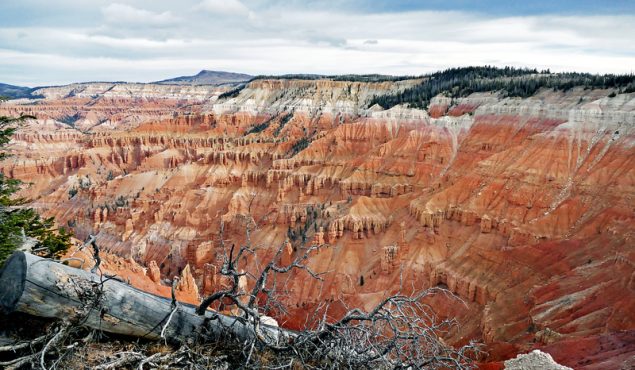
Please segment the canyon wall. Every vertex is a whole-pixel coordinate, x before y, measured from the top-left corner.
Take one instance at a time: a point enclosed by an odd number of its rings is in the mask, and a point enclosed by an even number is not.
[[[300,272],[287,281],[285,300],[290,312],[278,318],[285,326],[298,327],[309,309],[323,301],[370,307],[402,284],[419,289],[436,286],[446,287],[458,297],[438,296],[429,302],[441,316],[456,317],[460,326],[447,334],[447,342],[460,345],[471,339],[482,341],[488,354],[483,362],[498,362],[539,347],[559,363],[575,368],[615,368],[635,354],[635,233],[635,94],[620,94],[609,99],[607,90],[542,91],[529,98],[500,98],[496,93],[480,93],[458,99],[435,97],[427,111],[398,106],[388,110],[367,104],[374,96],[404,89],[417,81],[370,83],[338,81],[254,80],[233,97],[217,99],[220,89],[172,86],[163,91],[144,86],[99,84],[43,89],[40,101],[11,101],[0,104],[0,114],[15,115],[23,112],[37,116],[17,132],[11,147],[14,156],[0,164],[6,174],[32,183],[23,191],[46,216],[55,216],[60,225],[70,227],[80,239],[93,234],[121,271],[137,270],[138,283],[160,293],[170,291],[162,281],[181,275],[194,282],[183,288],[191,300],[224,284],[217,274],[223,258],[219,231],[223,223],[225,246],[246,243],[246,228],[256,255],[246,261],[246,268],[255,270],[281,246],[285,246],[284,258],[291,259],[302,245],[323,245],[308,262],[313,271],[329,271],[321,283]],[[68,116],[78,117],[74,122],[63,123]]]

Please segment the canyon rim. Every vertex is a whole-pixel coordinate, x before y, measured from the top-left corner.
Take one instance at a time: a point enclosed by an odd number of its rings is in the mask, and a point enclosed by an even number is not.
[[[287,266],[300,258],[305,269],[292,270],[284,277],[277,300],[285,309],[267,307],[268,322],[289,331],[300,331],[312,312],[321,312],[332,321],[354,307],[368,312],[389,295],[436,289],[444,293],[425,296],[424,303],[441,319],[456,323],[437,334],[449,349],[479,343],[472,365],[484,369],[523,368],[533,357],[556,368],[593,369],[627,369],[635,366],[635,74],[635,50],[626,37],[606,31],[614,21],[632,30],[633,8],[625,2],[600,9],[583,2],[574,13],[539,1],[535,8],[508,7],[492,1],[497,10],[462,8],[462,2],[450,2],[446,10],[434,2],[354,2],[335,9],[273,1],[266,5],[236,1],[195,1],[183,12],[164,4],[145,9],[135,2],[105,3],[94,12],[71,1],[62,4],[97,19],[98,29],[78,21],[67,27],[36,12],[42,28],[69,41],[68,48],[48,44],[50,35],[35,33],[40,29],[19,21],[0,27],[0,73],[1,117],[26,117],[13,134],[0,165],[2,176],[24,182],[16,196],[28,199],[27,205],[72,233],[74,245],[61,258],[92,259],[86,240],[93,240],[99,251],[101,269],[132,287],[185,304],[198,305],[203,298],[233,286],[258,301],[268,290],[257,291],[257,276],[269,260]],[[247,244],[251,248],[235,277],[227,274],[227,258]],[[210,307],[229,315],[240,315],[241,309],[225,299]],[[59,63],[47,71],[40,61],[24,61],[40,53]],[[192,63],[210,63],[215,68],[192,73]],[[417,18],[428,21],[432,36],[423,36]],[[187,19],[194,32],[223,32],[208,38],[188,33]],[[33,51],[16,46],[19,38],[32,41]],[[286,30],[299,29],[300,40],[286,34]],[[510,34],[492,36],[510,23]],[[203,23],[214,18],[229,29]],[[458,21],[465,22],[465,34],[455,30]],[[9,15],[19,7],[0,5]],[[624,48],[621,55],[606,50],[611,47]],[[499,51],[498,42],[510,49],[507,54]],[[463,48],[467,63],[456,59]],[[587,24],[596,34],[591,35],[579,24]],[[385,24],[388,30],[373,30],[376,24]],[[559,35],[562,45],[546,39]]]

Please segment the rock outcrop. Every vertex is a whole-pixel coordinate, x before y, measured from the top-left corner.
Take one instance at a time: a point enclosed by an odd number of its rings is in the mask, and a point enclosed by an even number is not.
[[[516,358],[505,361],[505,369],[508,370],[573,370],[569,367],[560,365],[554,361],[550,355],[539,350],[535,350],[530,353],[518,355]]]

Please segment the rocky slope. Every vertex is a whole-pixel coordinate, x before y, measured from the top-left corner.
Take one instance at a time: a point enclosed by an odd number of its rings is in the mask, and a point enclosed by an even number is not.
[[[136,126],[144,121],[175,117],[179,115],[200,113],[203,105],[216,100],[220,94],[232,88],[234,85],[214,86],[184,85],[96,82],[98,83],[82,83],[60,86],[36,88],[31,93],[39,99],[16,99],[0,106],[0,114],[14,116],[23,114],[37,116],[39,124],[43,124],[45,120],[50,119],[67,125],[82,132],[117,129],[121,130]]]
[[[288,281],[286,300],[291,312],[278,318],[287,326],[298,326],[310,308],[325,300],[369,307],[389,291],[397,291],[401,279],[417,289],[433,286],[445,286],[460,298],[438,297],[430,302],[441,315],[456,316],[461,326],[446,335],[451,344],[476,339],[486,343],[487,362],[496,363],[537,347],[551,354],[558,363],[575,368],[617,368],[635,354],[635,206],[635,93],[608,97],[611,90],[575,88],[564,93],[544,90],[529,98],[501,98],[495,93],[480,93],[453,100],[437,96],[427,109],[367,107],[373,96],[410,87],[416,80],[371,83],[322,80],[254,80],[233,96],[216,101],[220,90],[198,86],[74,85],[40,91],[47,98],[36,103],[10,102],[0,104],[0,114],[28,113],[37,116],[16,135],[12,148],[15,156],[0,164],[6,174],[33,182],[25,192],[44,213],[71,227],[80,239],[95,232],[102,247],[122,261],[122,270],[140,269],[139,285],[151,285],[184,273],[197,283],[188,292],[208,293],[223,283],[216,275],[222,256],[218,232],[223,222],[225,245],[244,243],[246,227],[257,256],[246,261],[251,270],[286,243],[284,259],[290,259],[301,244],[325,245],[309,262],[314,271],[330,271],[322,283],[299,274]],[[59,122],[75,113],[80,117],[73,126]]]

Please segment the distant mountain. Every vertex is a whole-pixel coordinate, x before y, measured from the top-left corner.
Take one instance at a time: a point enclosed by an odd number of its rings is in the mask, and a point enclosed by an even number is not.
[[[12,99],[22,98],[26,98],[31,97],[31,91],[34,89],[27,87],[17,86],[6,84],[0,83],[0,97],[6,97]]]
[[[186,84],[201,85],[218,85],[230,83],[237,83],[250,80],[253,76],[245,74],[229,72],[219,71],[202,70],[202,71],[195,75],[191,76],[183,76],[154,82],[158,84],[182,85]]]

